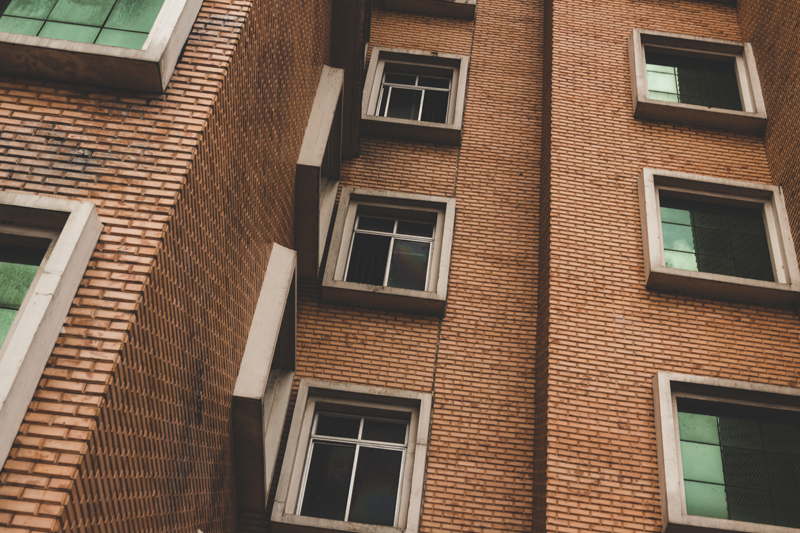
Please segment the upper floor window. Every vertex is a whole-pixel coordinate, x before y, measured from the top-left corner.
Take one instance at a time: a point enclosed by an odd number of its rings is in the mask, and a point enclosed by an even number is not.
[[[440,123],[446,123],[447,119],[451,80],[451,76],[447,73],[443,76],[428,76],[411,73],[387,71],[385,69],[377,115],[379,116]]]
[[[742,107],[737,78],[735,61],[732,57],[728,59],[693,57],[672,53],[668,53],[647,47],[645,51],[647,70],[648,92],[650,99],[741,111]]]

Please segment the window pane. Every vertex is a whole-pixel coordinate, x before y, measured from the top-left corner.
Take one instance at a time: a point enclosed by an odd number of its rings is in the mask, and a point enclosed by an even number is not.
[[[762,451],[722,446],[721,450],[725,484],[729,487],[733,486],[756,489],[769,489],[771,484],[769,470]]]
[[[694,515],[728,519],[726,493],[726,489],[724,486],[711,484],[686,481],[685,486],[687,514]]]
[[[661,197],[661,206],[660,211],[662,223],[667,222],[679,224],[691,225],[691,213],[686,209],[665,206],[664,204],[670,204],[668,197]]]
[[[426,243],[403,241],[396,239],[394,243],[388,281],[388,286],[416,290],[426,290],[428,260],[430,249],[430,243]]]
[[[405,235],[410,235],[424,237],[433,237],[434,225],[435,224],[429,223],[416,222],[400,220],[398,223],[397,233]]]
[[[798,495],[778,494],[774,498],[775,519],[774,522],[776,525],[788,527],[800,527],[800,498]]]
[[[353,492],[348,521],[369,524],[393,526],[399,486],[400,473],[403,455],[401,451],[361,447],[353,488]]]
[[[741,448],[755,449],[759,450],[763,449],[761,434],[758,421],[734,418],[727,416],[721,416],[719,420],[720,440],[722,445]]]
[[[96,40],[95,44],[141,50],[148,36],[148,33],[139,33],[107,29],[103,29]]]
[[[421,119],[423,121],[439,123],[446,123],[449,92],[441,91],[426,91]]]
[[[384,79],[386,83],[399,84],[415,86],[416,84],[416,75],[410,74],[391,73],[387,72]]]
[[[0,308],[0,345],[1,347],[15,318],[18,312],[18,309],[10,309]]]
[[[65,24],[54,22],[47,22],[38,36],[55,39],[60,39],[77,42],[93,43],[99,32],[99,28],[72,24]]]
[[[12,0],[8,5],[4,13],[6,15],[42,19],[46,19],[54,6],[57,0]]]
[[[114,4],[115,0],[58,0],[58,1],[47,20],[77,24],[83,24],[91,26],[102,26],[106,20]]]
[[[660,76],[661,72],[654,72],[657,66],[663,67],[660,71],[672,66],[677,74],[677,84],[678,102],[708,107],[713,107],[736,110],[742,110],[735,65],[732,60],[720,60],[709,58],[699,58],[655,52],[646,48],[645,51],[648,68],[648,83],[650,83],[651,74]],[[654,89],[651,85],[651,90],[667,93],[675,92],[671,89]],[[658,84],[663,82],[653,81]],[[665,77],[663,83],[667,83]]]
[[[729,519],[766,524],[771,524],[774,522],[772,516],[772,500],[768,492],[761,491],[727,485],[725,489],[726,491],[729,515]]]
[[[719,444],[719,437],[717,425],[717,417],[715,416],[683,412],[678,412],[679,426],[679,433],[681,441],[689,441],[712,444]]]
[[[0,307],[10,309],[19,309],[28,291],[38,269],[37,265],[30,265],[0,262]]]
[[[419,81],[420,86],[449,89],[450,85],[450,78],[434,77],[420,76]]]
[[[385,114],[386,117],[414,120],[418,120],[419,114],[419,108],[421,99],[422,91],[418,90],[397,88],[391,88],[391,92],[388,104],[388,108]]]
[[[764,444],[767,451],[785,454],[791,454],[800,456],[800,428],[795,424],[788,424],[766,421],[761,423]]]
[[[653,72],[648,67],[647,78],[649,92],[663,92],[678,95],[677,84],[677,78],[674,71],[669,73]]]
[[[27,19],[7,16],[0,17],[0,31],[22,35],[29,35],[36,36],[42,27],[44,23],[42,20]]]
[[[137,32],[149,33],[162,7],[164,0],[118,0],[104,27]]]
[[[362,436],[362,440],[368,440],[385,442],[401,444],[405,443],[407,423],[402,423],[372,420],[368,419],[364,421],[364,428]]]
[[[698,271],[697,263],[697,259],[694,254],[674,251],[665,250],[665,267],[694,271]]]
[[[368,217],[363,215],[359,216],[358,229],[362,229],[372,231],[377,231],[389,233],[393,233],[394,231],[395,219],[389,219],[373,217]]]
[[[665,250],[674,250],[688,252],[695,252],[694,240],[691,226],[677,225],[669,223],[662,223],[662,231]]]
[[[649,91],[648,95],[650,99],[655,100],[671,102],[679,103],[679,99],[677,94],[673,93],[662,92],[654,91]]]
[[[355,446],[342,445],[314,442],[305,486],[301,515],[336,520],[344,520],[355,453]]]
[[[356,233],[354,236],[348,269],[346,282],[364,283],[374,285],[383,285],[385,272],[392,237]]]
[[[319,414],[317,420],[316,435],[321,435],[357,439],[359,433],[361,418],[343,417],[325,414]]]
[[[681,441],[681,450],[684,479],[703,482],[720,484],[724,483],[721,452],[719,446]]]

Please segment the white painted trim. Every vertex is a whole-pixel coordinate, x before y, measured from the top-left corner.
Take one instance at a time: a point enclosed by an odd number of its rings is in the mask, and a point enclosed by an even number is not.
[[[20,309],[10,332],[0,350],[0,451],[0,464],[4,463],[28,408],[44,369],[54,347],[103,227],[93,203],[27,194],[0,192],[0,206],[12,206],[25,209],[25,214],[15,223],[24,224],[28,216],[33,224],[38,224],[39,211],[60,212],[68,215],[63,227],[53,229],[60,230],[52,251],[45,260]]]

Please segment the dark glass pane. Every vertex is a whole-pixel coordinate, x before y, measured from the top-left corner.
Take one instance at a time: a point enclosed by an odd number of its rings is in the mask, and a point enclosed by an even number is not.
[[[770,493],[766,492],[726,485],[726,489],[729,518],[732,520],[737,520],[767,524],[773,524],[774,520],[772,516],[772,503]]]
[[[395,118],[414,120],[418,120],[420,103],[422,94],[422,91],[418,90],[397,88],[395,87],[390,89],[390,93],[388,101],[388,108],[384,116]]]
[[[425,94],[422,114],[421,119],[423,121],[439,123],[445,123],[447,118],[447,108],[449,92],[443,91],[426,91]]]
[[[770,480],[770,489],[776,491],[794,494],[800,494],[800,458],[789,455],[767,453],[763,456],[768,469],[768,473]]]
[[[393,248],[388,280],[388,286],[416,290],[426,290],[428,260],[430,249],[430,243],[425,243],[395,240]]]
[[[390,450],[361,447],[356,472],[348,521],[369,524],[393,526],[396,506],[402,460],[402,452],[397,450]]]
[[[385,271],[392,237],[356,233],[353,241],[346,281],[358,283],[364,283],[374,285],[383,285]]]
[[[740,261],[736,261],[736,276],[751,279],[767,281],[774,281],[774,275],[771,264]]]
[[[736,486],[746,488],[766,490],[770,488],[770,472],[764,460],[764,453],[760,451],[722,446],[722,459],[725,486]]]
[[[344,520],[356,447],[352,446],[315,442],[313,446],[300,515],[337,520]]]
[[[90,26],[102,26],[114,6],[115,0],[59,0],[49,15],[48,20],[76,24],[80,24]]]
[[[102,29],[94,44],[113,46],[141,50],[148,36],[148,33],[140,33],[108,29]]]
[[[397,233],[399,234],[426,237],[433,237],[434,224],[430,223],[415,222],[400,220],[398,223]]]
[[[419,81],[420,86],[449,89],[450,85],[450,78],[432,77],[420,76]]]
[[[100,31],[98,27],[85,26],[74,24],[67,24],[55,22],[46,22],[39,34],[40,37],[59,39],[76,42],[93,43]]]
[[[386,83],[397,84],[416,86],[416,75],[411,74],[389,73],[387,72],[384,79]]]
[[[773,503],[775,515],[775,519],[772,523],[780,526],[800,528],[800,495],[780,494],[773,494]]]
[[[394,232],[395,219],[389,219],[373,217],[368,217],[363,215],[359,216],[358,229],[391,233]]]
[[[392,422],[372,420],[367,419],[364,423],[364,428],[362,436],[362,440],[368,440],[404,444],[405,440],[407,424],[403,422]]]
[[[11,0],[5,10],[2,14],[13,16],[33,18],[45,20],[58,0]],[[0,2],[1,7],[4,2]]]
[[[797,424],[784,423],[765,421],[761,423],[764,446],[767,451],[778,453],[800,456],[800,429]]]
[[[719,420],[720,443],[724,446],[762,450],[763,444],[758,421],[721,416]]]
[[[732,233],[732,244],[736,259],[751,261],[770,263],[770,259],[769,248],[764,235],[756,235],[741,233]]]
[[[727,231],[729,230],[728,215],[724,213],[724,210],[712,204],[703,205],[695,202],[693,213],[693,224],[698,227]]]
[[[713,59],[689,57],[659,53],[646,48],[646,61],[648,65],[657,65],[667,67],[674,67],[677,72],[679,102],[708,107],[713,107],[736,110],[742,110],[734,61],[717,60]]]
[[[118,0],[105,25],[105,27],[136,32],[149,33],[162,7],[164,0]]]
[[[343,417],[325,414],[319,414],[317,420],[316,435],[320,435],[358,439],[361,418]]]

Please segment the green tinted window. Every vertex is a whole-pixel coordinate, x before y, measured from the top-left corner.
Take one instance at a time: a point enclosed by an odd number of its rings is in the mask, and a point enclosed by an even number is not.
[[[800,527],[800,418],[796,413],[725,406],[678,398],[679,432],[687,510],[688,514],[791,527]]]
[[[90,43],[141,50],[165,0],[0,0],[0,31],[48,38]]]
[[[12,323],[22,304],[44,256],[45,250],[41,248],[0,244],[0,347],[4,341]]]

